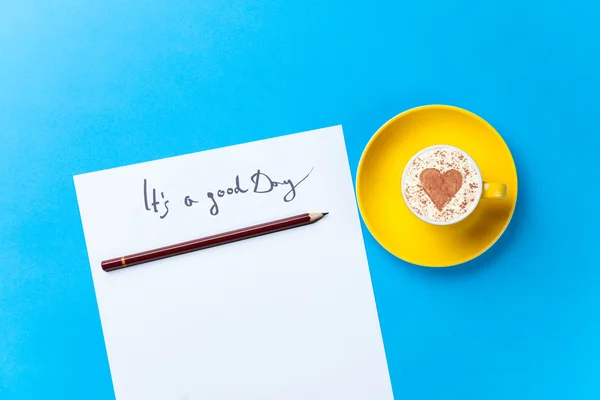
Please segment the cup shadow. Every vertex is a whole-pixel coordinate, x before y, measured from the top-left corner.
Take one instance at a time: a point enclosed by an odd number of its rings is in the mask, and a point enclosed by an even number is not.
[[[462,264],[456,266],[443,268],[417,267],[409,263],[405,262],[390,255],[398,265],[404,268],[410,268],[412,273],[424,276],[460,277],[477,273],[493,263],[493,260],[501,257],[511,246],[522,231],[520,228],[527,213],[528,201],[528,191],[526,187],[519,187],[518,192],[517,201],[512,219],[504,232],[501,236],[489,249],[479,256],[474,259]],[[507,213],[506,206],[500,203],[485,210],[488,217],[492,219],[497,218],[505,218]],[[467,235],[476,237],[486,226],[473,226],[467,233]],[[517,168],[520,181],[528,181],[527,176],[527,171],[522,169]],[[516,156],[515,163],[517,163]]]

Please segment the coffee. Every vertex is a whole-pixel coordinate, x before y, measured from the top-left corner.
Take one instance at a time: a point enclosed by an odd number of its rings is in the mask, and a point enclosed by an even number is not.
[[[415,214],[428,222],[439,224],[449,224],[460,220],[468,215],[476,206],[481,196],[482,188],[482,179],[476,164],[466,153],[454,147],[441,145],[425,149],[412,158],[406,167],[403,175],[402,184],[403,195],[407,205]]]

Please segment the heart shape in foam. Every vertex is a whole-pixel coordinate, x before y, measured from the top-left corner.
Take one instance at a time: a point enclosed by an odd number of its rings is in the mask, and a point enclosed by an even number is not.
[[[443,207],[453,198],[462,186],[463,180],[462,174],[456,169],[449,170],[442,174],[440,171],[434,168],[427,168],[420,173],[420,181],[425,191],[439,211],[442,211]]]

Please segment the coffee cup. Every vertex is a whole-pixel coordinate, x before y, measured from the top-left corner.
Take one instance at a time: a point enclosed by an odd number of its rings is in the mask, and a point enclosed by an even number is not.
[[[406,205],[415,216],[425,222],[435,225],[448,225],[460,222],[469,216],[477,207],[481,199],[502,200],[506,198],[507,188],[505,184],[497,182],[488,182],[483,180],[479,168],[471,156],[464,151],[456,147],[448,145],[435,145],[423,149],[413,156],[407,164],[403,172],[401,186],[403,197]]]

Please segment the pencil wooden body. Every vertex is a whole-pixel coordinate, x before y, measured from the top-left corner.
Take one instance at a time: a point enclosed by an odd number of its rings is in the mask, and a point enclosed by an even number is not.
[[[155,249],[103,261],[101,265],[104,271],[110,271],[123,268],[164,258],[183,254],[208,248],[254,237],[276,232],[301,226],[315,222],[322,218],[327,213],[322,213],[312,214],[306,213],[291,217],[226,232],[184,242]]]

